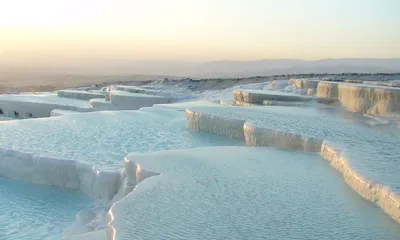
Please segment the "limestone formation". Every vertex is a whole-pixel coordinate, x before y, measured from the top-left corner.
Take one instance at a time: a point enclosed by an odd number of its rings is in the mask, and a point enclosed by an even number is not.
[[[352,112],[365,113],[376,115],[383,114],[400,111],[400,89],[396,88],[384,87],[370,87],[365,85],[345,84],[339,84],[339,100],[343,107]]]
[[[312,96],[314,95],[316,91],[315,90],[314,88],[309,88],[307,91],[307,95]]]
[[[310,101],[314,98],[307,96],[301,96],[299,95],[282,92],[275,92],[259,90],[234,90],[234,93],[233,91],[235,102],[242,102],[255,104],[262,105],[264,100],[271,101],[275,101],[296,102],[301,102]]]
[[[311,152],[319,152],[322,158],[330,162],[331,166],[341,174],[345,182],[360,195],[365,199],[380,207],[395,220],[400,223],[400,197],[384,185],[376,183],[367,179],[358,173],[352,168],[344,154],[339,150],[326,141],[288,132],[283,132],[256,126],[249,122],[242,120],[187,110],[186,113],[190,128],[197,130],[240,139],[244,139],[247,146],[274,147]]]
[[[317,88],[317,86],[320,80],[314,79],[291,79],[290,82],[293,85],[297,88],[300,89]]]
[[[339,101],[343,107],[352,112],[372,114],[376,115],[400,112],[400,88],[371,86],[362,84],[336,83],[327,82],[321,82],[318,84],[317,95],[318,102],[329,103]]]
[[[316,95],[318,103],[319,102],[326,103],[330,103],[334,102],[338,100],[338,84],[339,83],[322,81],[318,83],[317,90],[317,95]]]

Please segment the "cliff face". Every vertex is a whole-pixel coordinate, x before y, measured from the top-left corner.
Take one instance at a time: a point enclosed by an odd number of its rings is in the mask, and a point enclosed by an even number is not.
[[[345,151],[336,147],[336,143],[328,141],[325,139],[312,137],[291,131],[282,131],[260,126],[252,120],[251,114],[247,115],[240,113],[234,117],[214,112],[207,113],[205,109],[199,110],[187,109],[186,114],[189,125],[189,127],[197,131],[206,132],[238,139],[242,139],[247,146],[260,147],[275,147],[285,149],[318,153],[322,159],[330,162],[331,167],[337,170],[348,185],[357,192],[360,196],[378,206],[395,220],[400,223],[400,197],[387,186],[371,180],[357,172],[350,163]],[[349,102],[353,102],[353,95],[355,94],[352,89],[349,93]],[[365,99],[373,99],[380,95],[377,93]]]
[[[233,93],[235,102],[238,103],[246,103],[262,105],[264,101],[271,101],[294,102],[305,102],[313,100],[313,98],[308,96],[303,96],[296,94],[282,92],[278,92],[261,90],[234,90]]]
[[[326,82],[322,81],[318,83],[317,90],[317,94],[316,96],[319,102],[334,102],[338,100],[338,83],[332,82]]]
[[[371,114],[383,114],[400,111],[400,89],[395,88],[383,87],[370,87],[362,85],[339,84],[339,94],[338,99],[343,106],[348,110],[352,112],[366,113]]]
[[[317,97],[320,102],[332,102],[339,101],[343,107],[352,112],[364,113],[377,115],[382,114],[386,114],[396,112],[400,112],[400,88],[385,87],[381,87],[343,83],[319,82],[317,92]]]
[[[317,88],[318,82],[321,80],[317,79],[291,79],[290,78],[289,83],[293,85],[297,88],[302,89],[312,89]]]

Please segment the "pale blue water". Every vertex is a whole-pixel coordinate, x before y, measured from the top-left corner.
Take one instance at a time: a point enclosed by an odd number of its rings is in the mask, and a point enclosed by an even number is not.
[[[79,192],[65,189],[53,188],[48,186],[33,184],[15,180],[0,178],[0,240],[42,240],[50,237],[55,239],[59,239],[64,228],[72,224],[78,211],[91,207],[92,201],[90,198]]]
[[[207,133],[201,133],[188,129],[186,117],[184,112],[173,111],[153,108],[147,108],[140,111],[120,111],[98,112],[39,119],[33,119],[9,122],[0,122],[0,147],[22,151],[41,155],[71,159],[87,162],[105,168],[116,169],[123,166],[123,158],[130,152],[147,152],[163,150],[221,145],[243,145],[243,142]]]
[[[124,92],[135,93],[151,95],[164,95],[168,94],[168,90],[167,92],[166,89],[160,90],[151,89],[147,88],[144,88],[136,86],[117,85],[116,85],[113,85],[112,88],[113,93],[115,92],[113,91]],[[134,94],[133,96],[135,96]]]
[[[328,162],[321,159],[317,154],[286,151],[269,148],[224,147],[171,151],[138,155],[133,153],[129,158],[140,164],[140,168],[161,174],[144,180],[135,190],[111,210],[115,218],[113,225],[116,230],[116,240],[140,239],[276,239],[377,240],[400,239],[400,226],[380,210],[364,200],[344,183],[337,172],[333,171]]]
[[[0,100],[14,101],[21,102],[27,102],[42,103],[53,104],[62,105],[73,106],[82,108],[86,108],[90,107],[88,101],[75,99],[65,98],[58,97],[57,94],[43,94],[39,95],[29,94],[13,94],[9,95],[0,95]]]
[[[160,153],[151,158],[146,155],[142,158],[134,158],[146,168],[163,172],[160,176],[149,179],[115,207],[117,239],[400,239],[399,225],[379,209],[362,199],[344,183],[340,176],[323,160],[315,154],[253,148],[214,148],[185,150],[172,153]],[[161,150],[230,145],[241,146],[243,142],[205,133],[194,132],[188,128],[184,112],[153,108],[146,108],[138,111],[100,112],[40,119],[0,122],[0,147],[49,156],[65,158],[88,162],[104,168],[116,169],[123,166],[123,157],[132,152],[152,152]],[[400,192],[400,179],[396,176],[400,170],[398,162],[400,139],[399,133],[383,126],[367,126],[363,117],[352,114],[341,114],[331,109],[317,109],[282,107],[241,108],[235,107],[223,108],[211,103],[194,103],[190,104],[194,110],[248,120],[258,126],[330,140],[346,152],[353,167],[368,178],[383,182]],[[77,192],[24,183],[0,178],[0,240],[3,232],[17,237],[8,239],[40,239],[59,234],[63,228],[72,222],[77,212],[90,206],[90,199]],[[178,105],[160,105],[157,107],[184,110],[186,102]],[[23,229],[15,232],[11,229]],[[205,104],[209,107],[200,107]]]
[[[190,108],[191,110],[216,115],[226,116],[237,119],[249,120],[250,125],[257,126],[273,130],[303,135],[320,139],[327,140],[335,146],[344,151],[353,168],[361,174],[369,179],[381,182],[391,187],[393,191],[400,193],[400,179],[398,175],[400,171],[400,131],[394,128],[387,126],[371,126],[365,123],[370,119],[357,114],[341,112],[333,108],[325,108],[322,104],[322,107],[315,106],[314,108],[304,107],[281,107],[277,106],[259,107],[196,107]]]
[[[115,95],[129,96],[134,97],[141,97],[156,98],[160,98],[163,96],[158,96],[154,94],[137,93],[133,92],[118,90],[114,90],[110,92],[112,93],[110,94]]]
[[[282,96],[297,97],[300,99],[309,99],[309,100],[313,99],[313,97],[301,95],[291,92],[272,91],[268,90],[250,89],[249,90],[243,89],[242,89],[238,89],[244,92],[250,93],[263,94],[269,95],[272,96]]]

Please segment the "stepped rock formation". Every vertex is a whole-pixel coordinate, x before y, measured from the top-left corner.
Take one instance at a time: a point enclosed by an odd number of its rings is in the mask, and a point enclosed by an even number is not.
[[[332,167],[341,173],[346,183],[364,198],[383,209],[389,215],[395,220],[400,223],[400,196],[393,192],[386,186],[369,180],[355,171],[349,163],[345,155],[331,143],[328,142],[323,139],[318,139],[304,135],[270,129],[258,126],[251,121],[244,120],[245,117],[239,116],[236,118],[193,110],[187,109],[186,114],[189,123],[189,127],[197,131],[207,132],[232,138],[242,139],[248,146],[273,147],[310,152],[318,152],[322,158],[330,162]]]
[[[255,104],[262,105],[264,101],[274,101],[297,102],[302,102],[309,101],[313,100],[313,98],[308,96],[301,96],[299,95],[282,92],[276,92],[260,90],[234,90],[233,93],[235,102],[241,102]]]
[[[291,79],[290,78],[289,83],[293,85],[297,88],[302,89],[308,89],[313,88],[311,89],[317,88],[317,86],[320,80],[318,79]]]
[[[154,105],[155,104],[169,103],[173,101],[173,99],[174,98],[161,96],[144,94],[138,93],[134,93],[116,90],[108,92],[109,96],[109,100],[110,102],[121,110],[136,110],[143,107],[149,107]]]
[[[72,90],[59,90],[58,92],[57,90],[57,95],[60,97],[76,99],[84,100],[88,100],[96,98],[100,98],[100,99],[105,97],[105,93],[104,92],[96,91],[98,92],[90,91]]]
[[[317,95],[316,95],[318,102],[326,103],[330,103],[334,102],[338,100],[338,84],[340,83],[322,81],[318,83],[317,91]]]
[[[400,111],[400,88],[380,87],[371,87],[363,85],[347,84],[339,84],[338,89],[339,93],[338,99],[342,105],[348,110],[352,112],[365,113],[377,115]]]
[[[375,115],[386,114],[396,112],[400,112],[400,88],[384,87],[380,87],[357,84],[326,82],[323,81],[318,83],[317,98],[319,102],[326,102],[330,103],[338,101],[349,111],[354,112],[371,114]]]

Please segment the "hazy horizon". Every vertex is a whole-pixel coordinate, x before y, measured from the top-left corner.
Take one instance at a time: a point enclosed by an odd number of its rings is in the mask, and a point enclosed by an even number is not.
[[[21,54],[16,54],[9,52],[0,59],[0,80],[14,75],[27,74],[52,74],[115,75],[164,75],[180,77],[239,77],[264,76],[285,74],[312,73],[400,73],[400,58],[331,58],[314,60],[294,59],[264,59],[244,61],[236,60],[199,61],[159,60],[137,60],[121,58],[98,58],[68,57],[57,57],[49,55]],[[22,56],[26,56],[25,60]]]
[[[332,1],[306,0],[302,1],[290,0],[251,0],[247,1],[235,0],[195,0],[191,1],[179,0],[157,0],[139,1],[117,0],[112,1],[44,0],[31,1],[27,0],[16,0],[10,1],[0,0],[0,52],[17,51],[34,55],[49,55],[54,57],[144,60],[173,61],[216,61],[225,59],[243,61],[266,59],[298,59],[313,60],[331,58],[400,58],[400,15],[396,13],[400,6],[400,2],[395,0],[349,1],[344,0]]]
[[[33,55],[24,62],[19,56],[15,56],[9,51],[4,58],[0,58],[0,93],[2,87],[28,87],[28,91],[52,91],[64,88],[108,82],[118,82],[152,80],[162,79],[166,77],[171,79],[192,78],[244,78],[258,76],[265,76],[295,74],[319,74],[366,73],[396,73],[385,80],[391,80],[400,79],[400,58],[377,59],[373,58],[352,58],[312,60],[292,59],[269,59],[246,61],[233,61],[229,60],[211,61],[158,61],[123,59],[91,58],[78,58],[58,57],[43,55]],[[364,81],[370,79],[363,77]]]
[[[396,13],[400,6],[400,1],[392,0],[351,1],[291,0],[168,0],[150,0],[146,1],[122,0],[79,1],[75,0],[0,0],[0,83],[25,81],[35,75],[38,80],[45,74],[122,75],[158,75],[190,77],[241,77],[301,73],[333,73],[352,72],[369,73],[380,72],[387,73],[400,72],[400,15]]]

